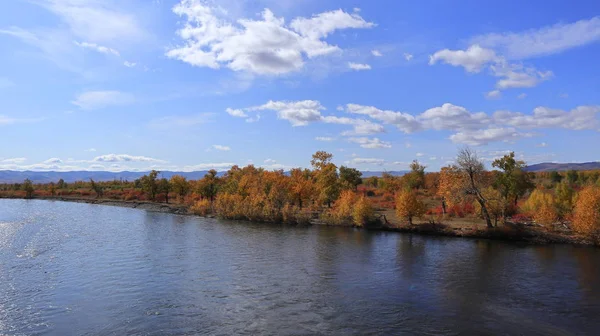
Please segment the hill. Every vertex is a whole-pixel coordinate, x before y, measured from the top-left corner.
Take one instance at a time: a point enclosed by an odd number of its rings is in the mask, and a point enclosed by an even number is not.
[[[576,171],[587,170],[600,170],[600,162],[588,162],[586,163],[543,163],[531,165],[526,167],[525,170],[531,172],[540,172],[559,171],[578,170]]]

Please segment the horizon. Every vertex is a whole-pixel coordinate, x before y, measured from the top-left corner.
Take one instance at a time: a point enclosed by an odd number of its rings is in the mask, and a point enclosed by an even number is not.
[[[333,154],[335,163],[368,172],[406,171],[414,158],[434,172],[453,162],[459,147],[471,146],[490,169],[491,161],[512,151],[528,165],[548,163],[579,163],[600,162],[599,154],[580,144],[600,143],[600,66],[596,65],[600,48],[600,2],[588,0],[576,3],[531,1],[525,4],[515,0],[481,6],[477,3],[403,3],[388,1],[361,4],[360,9],[348,0],[314,1],[270,0],[246,1],[175,0],[119,2],[115,0],[26,0],[0,3],[0,46],[9,52],[0,55],[0,97],[4,105],[0,115],[0,137],[7,145],[0,152],[0,171],[65,172],[146,172],[152,170],[175,172],[219,171],[250,164],[270,170],[308,167],[311,155],[319,149]]]

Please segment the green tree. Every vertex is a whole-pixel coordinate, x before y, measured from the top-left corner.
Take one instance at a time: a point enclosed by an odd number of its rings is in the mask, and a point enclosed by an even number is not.
[[[579,176],[578,172],[575,170],[569,170],[567,173],[567,181],[571,184],[575,184],[578,182]]]
[[[563,176],[558,172],[556,171],[552,171],[550,174],[550,178],[553,183],[559,183],[563,180]]]
[[[29,199],[33,198],[34,188],[32,181],[28,179],[25,179],[23,184],[22,187],[26,194],[26,198]]]
[[[164,193],[165,195],[165,202],[168,203],[169,203],[169,193],[171,190],[171,186],[170,181],[165,178],[163,178],[158,181],[158,192],[160,193]]]
[[[403,179],[406,181],[405,186],[412,189],[418,189],[424,187],[425,181],[425,172],[426,166],[422,165],[415,159],[410,165],[411,171],[405,175],[404,175]]]
[[[172,189],[178,196],[182,198],[186,196],[188,193],[190,189],[190,185],[186,178],[182,176],[178,175],[173,175],[170,180],[171,185]]]
[[[218,192],[220,179],[217,176],[217,171],[213,169],[206,174],[203,179],[199,181],[198,186],[198,192],[201,196],[209,199],[212,204]]]
[[[103,187],[90,178],[91,187],[92,189],[96,194],[96,198],[100,198],[103,197],[103,191],[104,193]]]
[[[500,192],[502,204],[502,218],[506,219],[506,211],[508,206],[511,202],[516,205],[518,198],[534,188],[534,185],[529,174],[524,171],[525,162],[520,160],[516,160],[514,152],[511,153],[493,161],[492,166],[501,170],[496,176],[495,186]]]
[[[67,187],[67,185],[63,179],[61,177],[58,182],[56,186],[59,189],[66,189]]]
[[[153,170],[147,175],[145,175],[140,178],[140,184],[143,190],[149,198],[149,199],[153,201],[156,199],[156,195],[158,191],[158,186],[157,179],[159,172],[155,170]]]
[[[343,189],[351,189],[356,191],[358,186],[362,183],[362,178],[361,180],[362,172],[354,168],[349,168],[342,165],[339,169],[340,182]]]

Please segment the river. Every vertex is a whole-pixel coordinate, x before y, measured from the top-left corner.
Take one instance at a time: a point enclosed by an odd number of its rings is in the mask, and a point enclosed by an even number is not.
[[[600,249],[565,246],[528,246],[495,241],[455,238],[442,238],[331,227],[295,227],[226,221],[173,215],[126,208],[50,201],[0,200],[0,335],[399,335],[597,335],[600,330]]]

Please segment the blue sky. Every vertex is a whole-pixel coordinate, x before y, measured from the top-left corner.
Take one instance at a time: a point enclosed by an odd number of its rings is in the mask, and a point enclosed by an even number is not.
[[[13,0],[0,3],[0,142],[0,169],[29,170],[203,170],[251,163],[271,169],[307,166],[314,151],[325,150],[334,154],[336,163],[366,170],[403,170],[415,158],[434,171],[451,162],[458,148],[471,145],[487,162],[511,149],[529,163],[599,161],[600,153],[594,146],[600,142],[600,1],[506,1],[491,3],[478,1],[214,0]]]

